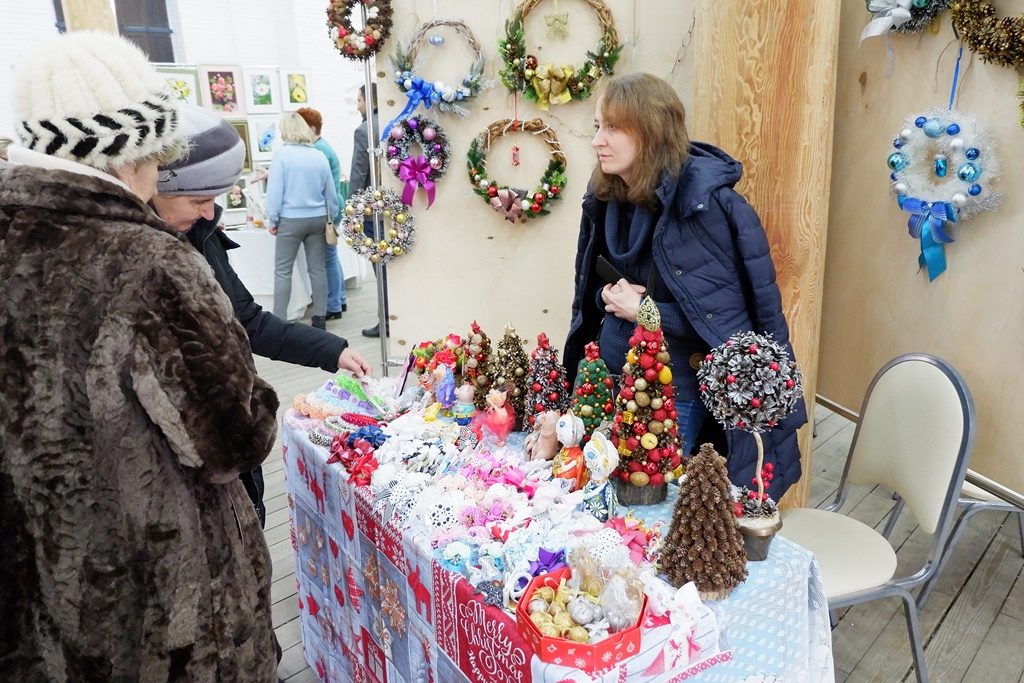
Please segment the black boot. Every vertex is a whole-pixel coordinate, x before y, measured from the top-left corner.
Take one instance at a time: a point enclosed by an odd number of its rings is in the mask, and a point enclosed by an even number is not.
[[[370,328],[362,330],[362,335],[366,337],[375,338],[380,338],[380,333],[379,324]]]
[[[313,316],[311,322],[311,326],[318,329],[326,330],[326,322],[324,317],[318,316]]]
[[[343,311],[327,311],[325,318],[325,320],[329,321],[331,320],[342,319],[343,315]]]

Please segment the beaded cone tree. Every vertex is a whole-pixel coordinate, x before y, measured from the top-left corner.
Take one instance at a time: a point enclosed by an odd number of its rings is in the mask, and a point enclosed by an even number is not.
[[[659,566],[670,584],[678,588],[691,580],[695,583],[702,600],[721,600],[747,577],[745,548],[733,515],[730,488],[725,459],[717,453],[711,444],[704,444],[697,454],[688,461],[686,475],[680,480],[679,497],[675,506],[669,531],[660,551]]]
[[[486,406],[486,395],[491,383],[491,379],[487,373],[487,368],[491,353],[491,342],[489,337],[481,328],[477,322],[473,321],[470,334],[467,335],[464,341],[464,363],[463,370],[464,378],[472,384],[474,391],[474,402],[478,410],[483,410]]]
[[[487,373],[494,388],[502,389],[508,387],[507,399],[515,412],[516,420],[514,430],[520,430],[525,420],[525,402],[530,359],[523,347],[525,340],[518,336],[513,326],[509,323],[505,328],[503,337],[498,343],[495,351],[490,360]]]
[[[666,495],[666,483],[674,478],[673,471],[680,465],[682,456],[678,433],[670,357],[661,327],[660,313],[650,296],[641,302],[637,315],[638,324],[629,341],[630,346],[623,369],[611,439],[620,454],[616,483],[619,500],[627,505],[641,505],[659,503]]]
[[[754,481],[758,491],[749,499],[757,501],[759,507],[765,514],[774,514],[774,504],[765,491],[773,476],[764,466],[764,448],[761,433],[774,427],[794,409],[803,389],[800,369],[784,347],[772,339],[770,335],[760,335],[753,332],[740,332],[708,353],[697,372],[700,395],[713,417],[728,429],[739,429],[751,432],[756,440],[758,456]]]
[[[601,357],[598,344],[591,342],[585,346],[585,356],[579,363],[573,391],[572,404],[572,412],[583,420],[585,431],[583,444],[589,441],[591,434],[606,420],[612,419],[614,414],[614,406],[611,389],[613,384],[607,365]]]
[[[560,414],[565,412],[569,407],[570,396],[566,370],[558,361],[558,350],[552,347],[546,334],[542,333],[537,336],[538,346],[531,352],[531,362],[525,403],[527,424],[531,429],[535,424],[537,415],[547,411],[555,411]]]

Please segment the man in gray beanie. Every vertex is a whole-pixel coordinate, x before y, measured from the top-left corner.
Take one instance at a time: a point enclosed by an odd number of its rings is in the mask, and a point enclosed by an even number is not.
[[[190,150],[185,157],[159,170],[157,196],[151,201],[158,214],[171,228],[180,233],[207,259],[217,281],[231,300],[236,317],[244,327],[254,353],[263,357],[327,371],[347,370],[357,377],[370,374],[370,365],[362,356],[349,348],[347,340],[325,331],[305,325],[285,321],[264,310],[255,301],[230,264],[226,251],[240,246],[217,228],[222,209],[214,203],[215,197],[228,191],[240,177],[244,158],[244,144],[232,126],[218,116],[196,107],[184,106],[179,111],[179,129],[189,144]],[[256,509],[261,523],[265,523],[265,508],[262,501],[264,487],[261,468],[240,475]]]

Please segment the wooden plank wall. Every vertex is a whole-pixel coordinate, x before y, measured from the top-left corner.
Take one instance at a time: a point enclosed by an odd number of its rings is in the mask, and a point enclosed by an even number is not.
[[[693,137],[716,143],[744,164],[744,178],[738,188],[757,210],[768,232],[796,355],[804,371],[805,395],[810,410],[815,396],[828,209],[840,4],[834,0],[763,0],[756,3],[738,0],[702,0],[698,9],[694,45]],[[810,424],[800,433],[805,477],[786,495],[786,505],[802,505],[807,499],[811,450]]]

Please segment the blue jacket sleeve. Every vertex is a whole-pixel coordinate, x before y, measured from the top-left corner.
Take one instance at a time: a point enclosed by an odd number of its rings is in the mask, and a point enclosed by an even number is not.
[[[738,193],[728,190],[716,193],[716,198],[727,218],[731,229],[739,258],[743,266],[741,275],[746,278],[745,285],[748,289],[755,331],[771,334],[775,340],[784,345],[789,344],[789,328],[782,309],[781,293],[776,281],[776,273],[766,233],[756,212]]]

